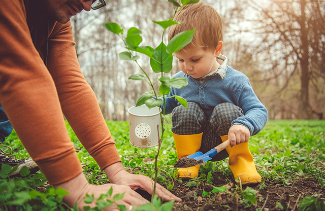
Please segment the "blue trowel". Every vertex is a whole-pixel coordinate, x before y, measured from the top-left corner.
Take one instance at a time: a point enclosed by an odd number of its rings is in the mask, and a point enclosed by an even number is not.
[[[174,167],[181,168],[185,168],[194,166],[205,163],[206,162],[212,159],[212,157],[223,150],[230,145],[230,141],[228,140],[226,140],[226,141],[220,144],[209,151],[205,153],[203,153],[200,151],[197,152],[186,157],[180,159],[175,163]]]

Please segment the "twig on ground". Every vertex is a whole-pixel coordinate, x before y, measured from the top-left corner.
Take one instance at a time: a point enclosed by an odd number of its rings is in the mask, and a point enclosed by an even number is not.
[[[288,210],[290,206],[290,198],[288,204],[286,211],[287,210],[288,211]]]
[[[236,193],[236,211],[238,211],[238,205],[239,207],[238,202],[238,195]]]
[[[300,198],[301,194],[299,194],[298,198],[292,211],[295,211],[296,208]]]
[[[267,200],[268,200],[269,194],[267,194],[267,196],[262,208],[261,211],[263,211],[264,207],[265,208]]]

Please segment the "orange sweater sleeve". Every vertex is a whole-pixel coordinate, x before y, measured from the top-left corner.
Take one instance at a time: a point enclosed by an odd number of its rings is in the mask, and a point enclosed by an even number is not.
[[[120,160],[113,141],[98,107],[95,96],[83,77],[78,65],[72,40],[72,33],[70,23],[63,25],[57,25],[50,36],[49,41],[48,70],[32,42],[26,19],[26,10],[23,0],[3,1],[0,11],[0,101],[8,117],[24,146],[43,172],[50,184],[55,185],[69,180],[81,173],[82,169],[65,127],[62,110],[82,143],[99,164],[103,168]]]
[[[115,147],[115,143],[112,138],[100,109],[95,95],[88,83],[86,81],[80,69],[74,46],[71,23],[69,22],[64,25],[57,23],[50,37],[49,42],[48,68],[54,80],[58,93],[62,108],[64,114],[80,141],[87,150],[94,158],[102,169],[109,165],[121,161]]]

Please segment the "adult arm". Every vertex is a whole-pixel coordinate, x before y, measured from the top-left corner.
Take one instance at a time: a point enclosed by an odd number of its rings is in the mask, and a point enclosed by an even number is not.
[[[50,184],[57,184],[74,178],[83,171],[72,144],[67,133],[60,105],[56,88],[52,78],[38,52],[35,48],[32,41],[26,19],[25,1],[3,1],[0,10],[0,26],[1,30],[0,37],[0,102],[20,139],[30,155],[38,165],[48,180]]]

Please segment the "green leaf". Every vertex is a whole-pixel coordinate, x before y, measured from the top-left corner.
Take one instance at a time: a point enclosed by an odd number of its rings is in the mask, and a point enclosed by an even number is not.
[[[140,58],[138,55],[134,56],[132,56],[130,52],[124,51],[126,52],[123,52],[119,53],[119,58],[122,60],[130,61],[131,60],[136,60]]]
[[[191,4],[197,3],[200,1],[198,0],[181,0],[182,5]]]
[[[173,58],[172,54],[168,54],[166,51],[166,47],[164,43],[162,41],[161,44],[155,49],[153,54],[150,60],[150,64],[152,69],[155,73],[158,73],[163,72],[168,73],[171,71],[172,67]],[[162,68],[161,66],[162,63]]]
[[[255,204],[257,201],[255,194],[259,192],[250,187],[248,187],[244,190],[246,191],[243,191],[243,198],[248,200],[249,201],[253,204]]]
[[[167,85],[163,83],[159,86],[159,94],[162,95],[168,95],[171,90],[170,86]]]
[[[128,30],[127,35],[127,36],[131,36],[140,35],[142,33],[141,30],[140,30],[135,27],[132,27]]]
[[[103,200],[99,200],[101,201],[97,201],[96,204],[98,209],[101,210],[112,205],[112,202]]]
[[[161,76],[163,77],[159,78],[159,82],[160,81],[163,83],[167,84],[168,82],[168,85],[170,80],[171,80],[169,76]]]
[[[183,98],[179,96],[175,95],[174,96],[180,103],[182,105],[186,108],[187,108],[187,101]]]
[[[171,3],[176,7],[180,7],[181,5],[175,0],[169,0],[167,1]]]
[[[164,76],[160,78],[159,77],[159,82],[160,80],[162,84],[160,85],[159,90],[159,94],[162,95],[168,95],[171,89],[170,87],[169,80],[170,82],[170,77],[168,76]]]
[[[162,99],[158,99],[156,100],[151,98],[151,99],[146,100],[145,103],[149,109],[153,108],[154,107],[161,107],[159,106],[163,103]]]
[[[136,106],[139,106],[145,104],[146,101],[154,96],[154,92],[152,91],[148,91],[146,92],[140,96],[136,103]]]
[[[174,203],[174,201],[170,201],[165,203],[159,208],[159,211],[168,211],[172,210]]]
[[[78,207],[78,203],[76,202],[73,208],[73,211],[79,211]],[[84,206],[84,210],[87,210],[85,208],[88,208],[86,207],[85,207]],[[89,208],[90,208],[90,207],[89,206]]]
[[[111,186],[109,190],[108,189],[107,193],[109,196],[110,198],[112,196],[113,192],[113,187]]]
[[[171,19],[168,20],[164,21],[152,21],[155,23],[159,25],[165,29],[166,29],[171,26],[174,25],[179,24],[181,24]]]
[[[280,202],[276,202],[276,207],[281,208],[279,209],[283,210],[283,207],[281,203]]]
[[[135,209],[137,210],[135,211],[141,211],[145,210],[148,211],[154,211],[155,210],[152,204],[150,203],[145,203],[147,204],[143,204]]]
[[[188,81],[184,78],[172,78],[169,82],[170,86],[175,87],[173,88],[177,88],[179,89],[184,87],[188,85]]]
[[[154,50],[152,47],[148,46],[139,46],[135,49],[130,49],[128,50],[132,50],[146,55],[150,57],[152,57]]]
[[[121,194],[116,194],[113,196],[113,200],[114,202],[119,200],[123,199],[125,193],[119,193]]]
[[[89,204],[93,202],[94,198],[94,194],[90,195],[87,193],[86,192],[86,197],[84,198],[84,202],[87,204]]]
[[[12,167],[11,166],[6,164],[2,164],[1,166],[0,177],[2,178],[6,178],[8,177],[8,173],[12,170]]]
[[[12,168],[10,171],[9,173],[8,171],[8,176],[9,176],[18,169],[19,166],[17,165],[13,167]]]
[[[23,191],[19,192],[15,192],[14,194],[16,199],[15,199],[11,201],[7,202],[7,204],[12,205],[22,205],[29,200],[30,200],[30,196],[28,191]]]
[[[114,34],[118,34],[117,35],[121,33],[122,31],[122,30],[118,24],[117,23],[109,22],[107,23],[104,24],[104,25],[106,29],[114,33]]]
[[[66,190],[61,187],[58,187],[55,192],[56,192],[57,195],[68,195],[69,193],[70,192]]]
[[[57,202],[56,202],[52,200],[48,200],[48,204],[50,207],[54,207],[57,206]]]
[[[160,206],[161,204],[161,199],[155,194],[153,198],[152,199],[152,203],[157,210]]]
[[[117,207],[119,210],[123,211],[127,211],[126,207],[124,206],[126,205],[122,205],[118,204]]]
[[[20,169],[20,174],[23,178],[24,177],[30,174],[30,169],[29,171],[28,167],[24,166]]]
[[[145,78],[146,77],[142,74],[135,74],[131,75],[128,79],[137,80],[144,80]]]
[[[35,190],[33,190],[29,192],[29,197],[30,195],[31,199],[35,199],[43,194],[41,194],[41,193]]]
[[[172,121],[172,117],[169,115],[163,115],[163,119],[168,123],[171,123]]]
[[[137,55],[135,56],[134,56],[130,59],[133,60],[134,60],[134,61],[139,59],[141,57]]]
[[[316,198],[309,196],[307,196],[303,198],[299,204],[299,210],[305,211],[320,210],[325,210],[325,204],[323,200],[320,197]]]
[[[142,41],[142,37],[139,35],[130,35],[132,36],[127,36],[125,40],[126,44],[130,49],[135,50]]]
[[[187,182],[188,183],[184,186],[191,187],[197,187],[198,186],[198,182],[194,181],[191,181]]]
[[[203,189],[202,196],[203,197],[210,195],[209,194],[209,192],[208,192],[204,190]]]
[[[190,43],[192,41],[195,31],[195,29],[192,30],[184,31],[178,34],[172,38],[169,42],[167,46],[167,53],[171,54],[180,50]]]
[[[222,187],[214,187],[212,191],[210,192],[214,193],[219,192],[223,192],[227,190],[228,189],[224,186],[220,186]]]

